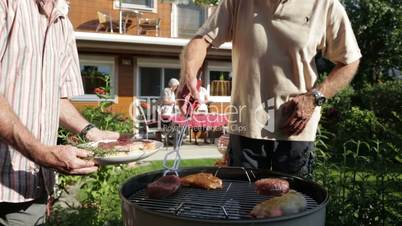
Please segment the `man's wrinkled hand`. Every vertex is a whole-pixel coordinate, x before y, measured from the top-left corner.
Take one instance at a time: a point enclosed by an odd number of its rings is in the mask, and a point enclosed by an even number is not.
[[[185,115],[188,113],[189,108],[191,105],[190,96],[194,102],[199,100],[199,91],[197,87],[198,86],[198,82],[196,78],[192,79],[190,79],[186,77],[182,77],[180,81],[180,84],[177,90],[176,97],[176,101],[180,109],[182,114]]]
[[[307,94],[300,95],[293,98],[284,104],[283,109],[283,113],[288,116],[281,128],[282,128],[285,133],[290,136],[294,135],[298,135],[303,132],[315,109],[314,98],[311,94],[307,93]]]
[[[65,174],[76,175],[83,175],[92,173],[97,171],[98,167],[95,166],[95,162],[91,160],[85,160],[93,155],[91,152],[84,150],[71,146],[66,146],[47,146],[43,147],[39,155],[35,157],[36,162],[42,165],[47,167],[52,168],[60,172]]]
[[[86,135],[86,139],[88,139],[89,141],[93,141],[110,140],[117,140],[120,136],[121,135],[117,132],[101,130],[97,129],[99,128],[94,128],[90,130],[89,130]]]

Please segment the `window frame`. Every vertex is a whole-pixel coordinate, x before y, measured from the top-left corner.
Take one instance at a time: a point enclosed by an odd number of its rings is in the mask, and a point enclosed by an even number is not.
[[[137,60],[136,73],[136,80],[135,78],[136,86],[136,91],[135,96],[140,99],[151,99],[160,98],[160,96],[141,96],[141,83],[140,85],[141,79],[140,68],[143,67],[149,67],[158,68],[162,69],[160,77],[161,87],[160,93],[162,92],[165,87],[164,88],[165,78],[165,74],[164,69],[176,69],[180,70],[180,61],[178,60],[167,59],[153,58],[138,58]]]
[[[233,75],[232,66],[230,62],[229,62],[207,61],[207,68],[205,78],[205,83],[207,87],[206,88],[208,92],[209,95],[210,93],[210,88],[211,84],[210,77],[210,72],[213,71],[219,71],[228,72],[231,74],[232,80],[233,82]],[[209,101],[215,103],[230,103],[231,101],[231,96],[214,96],[210,95],[209,97]]]
[[[129,3],[123,3],[121,4],[123,9],[129,9],[145,11],[156,13],[157,13],[158,4],[158,0],[153,0],[153,7],[149,7],[144,5]],[[120,9],[119,4],[120,0],[114,0],[113,3],[113,9]]]
[[[79,55],[80,67],[81,70],[81,65],[98,66],[103,64],[107,64],[112,66],[112,73],[110,77],[110,81],[111,91],[112,98],[104,99],[99,98],[96,94],[85,94],[80,96],[76,96],[70,99],[73,101],[80,102],[110,102],[117,103],[118,101],[118,97],[117,93],[118,89],[118,71],[116,66],[117,64],[116,60],[117,60],[115,56],[108,56],[86,55]]]
[[[179,31],[178,20],[179,22],[178,15],[179,17],[177,3],[172,3],[171,18],[171,37],[177,38],[181,38],[179,36]],[[204,9],[204,20],[202,24],[208,19],[209,15],[209,7]]]

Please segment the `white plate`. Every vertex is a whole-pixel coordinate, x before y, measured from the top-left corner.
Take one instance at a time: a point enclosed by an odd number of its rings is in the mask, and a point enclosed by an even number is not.
[[[147,158],[156,153],[162,148],[163,148],[163,143],[158,141],[152,140],[146,140],[144,138],[143,141],[151,141],[156,144],[155,145],[155,149],[151,150],[145,150],[131,151],[126,154],[128,155],[120,156],[94,157],[94,161],[99,165],[100,165],[123,164],[138,161]],[[81,148],[90,147],[97,147],[99,143],[103,143],[114,142],[117,140],[101,140],[103,141],[92,142],[81,145],[80,146]],[[138,140],[138,141],[142,141],[143,140]]]

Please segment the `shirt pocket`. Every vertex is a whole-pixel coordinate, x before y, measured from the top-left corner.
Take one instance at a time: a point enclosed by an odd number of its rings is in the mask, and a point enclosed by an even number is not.
[[[288,40],[290,45],[291,46],[298,49],[303,49],[307,47],[312,43],[312,39],[314,35],[316,20],[314,13],[315,8],[314,1],[306,1],[302,3],[294,3],[290,2],[282,3],[274,16],[273,24],[277,27],[278,31],[283,34],[283,40]]]

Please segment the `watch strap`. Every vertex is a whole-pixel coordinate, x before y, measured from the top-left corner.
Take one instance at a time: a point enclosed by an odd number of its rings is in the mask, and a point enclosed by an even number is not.
[[[317,106],[321,106],[324,102],[325,104],[326,98],[319,90],[315,89],[313,89],[312,92],[312,94],[315,100],[315,105]]]
[[[86,138],[86,136],[89,130],[90,130],[96,127],[94,124],[90,123],[84,127],[79,134],[84,138]]]

